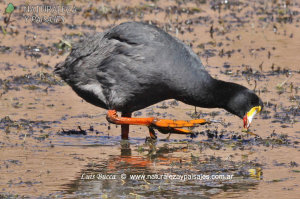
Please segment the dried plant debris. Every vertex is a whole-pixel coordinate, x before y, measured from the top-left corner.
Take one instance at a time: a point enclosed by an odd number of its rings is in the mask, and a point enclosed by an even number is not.
[[[83,129],[79,126],[78,125],[78,130],[70,129],[72,130],[67,130],[61,129],[63,130],[57,133],[59,135],[87,135],[87,132],[85,130],[81,130]]]
[[[229,147],[234,149],[247,147],[260,146],[271,147],[269,146],[276,147],[282,146],[297,147],[298,149],[298,144],[292,141],[294,139],[293,138],[285,134],[278,134],[274,132],[270,134],[270,136],[266,138],[254,137],[245,137],[245,135],[239,133],[239,134],[234,132],[223,130],[220,132],[216,130],[208,130],[200,132],[194,134],[194,136],[198,136],[200,135],[208,137],[207,141],[202,141],[198,143],[200,144],[202,149],[205,148],[209,148],[215,150],[219,150],[223,148]]]
[[[136,17],[142,18],[146,14],[144,13],[149,13],[158,12],[162,10],[161,8],[153,4],[143,4],[139,6],[133,6],[135,7],[127,6],[122,6],[124,7],[118,6],[112,7],[103,5],[99,6],[93,6],[91,3],[91,6],[84,10],[82,14],[84,18],[88,18],[91,20],[104,19],[109,20],[107,19],[112,19],[117,20],[122,18],[126,18],[133,19]]]
[[[275,115],[274,113],[274,119],[276,120],[272,120],[272,123],[290,124],[295,124],[293,123],[299,122],[300,115],[300,111],[299,106],[293,106],[286,108],[282,107],[281,110],[282,111],[276,111]]]
[[[51,126],[55,124],[60,124],[60,122],[58,121],[44,121],[42,120],[38,121],[34,121],[25,119],[13,120],[8,116],[4,116],[0,121],[0,129],[5,131],[7,133],[14,133],[20,131],[26,131],[26,133],[32,134],[35,132],[41,132],[41,130],[49,129],[53,127]]]
[[[90,134],[94,134],[98,135],[99,134],[103,134],[103,132],[96,130],[95,130],[93,126],[89,126],[91,127],[87,129],[82,129],[81,126],[76,127],[79,129],[72,129],[66,130],[62,128],[62,130],[58,132],[57,131],[57,135],[64,136],[69,136],[76,135],[74,136],[79,135],[77,136],[85,135],[83,136]]]
[[[41,88],[38,86],[45,86],[47,87],[55,85],[59,85],[60,86],[64,85],[63,81],[54,76],[55,75],[51,73],[39,72],[38,72],[34,74],[31,73],[19,76],[10,76],[6,79],[3,79],[5,80],[0,79],[0,88],[3,90],[2,95],[6,93],[10,90],[20,90],[20,88],[24,88],[30,90],[36,90]]]
[[[12,48],[9,46],[2,46],[1,44],[0,49],[0,54],[8,54],[12,52]]]

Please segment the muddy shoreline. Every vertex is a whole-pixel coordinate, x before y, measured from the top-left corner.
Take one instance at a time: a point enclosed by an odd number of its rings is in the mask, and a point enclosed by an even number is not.
[[[4,12],[9,2],[0,2],[0,117],[0,198],[51,198],[55,197],[68,198],[92,198],[96,197],[109,198],[178,198],[182,197],[195,198],[297,198],[300,193],[300,159],[299,153],[300,113],[299,109],[300,63],[299,51],[300,47],[300,5],[298,1],[271,0],[249,1],[205,1],[200,0],[156,1],[127,0],[122,2],[114,1],[51,1],[51,5],[55,5],[76,7],[76,13],[48,13],[38,12],[40,16],[64,16],[63,23],[36,22],[25,20],[24,15],[34,15],[21,10],[21,5],[27,5],[25,1],[10,1],[16,8],[10,18],[10,22],[6,24],[4,18],[9,16]],[[120,127],[108,123],[105,118],[106,110],[88,104],[75,94],[70,87],[53,74],[54,66],[66,58],[70,50],[70,44],[85,34],[99,32],[126,21],[142,21],[154,24],[183,41],[195,51],[211,75],[216,78],[241,84],[255,91],[264,102],[264,110],[254,120],[250,129],[261,137],[249,136],[242,132],[242,120],[220,109],[211,109],[195,108],[174,100],[168,100],[133,113],[135,117],[155,117],[186,120],[193,118],[202,118],[220,122],[196,127],[194,136],[172,135],[167,139],[168,135],[158,133],[158,141],[154,143],[145,142],[148,132],[147,127],[131,126],[129,141],[121,141],[120,136]],[[216,175],[233,175],[232,180],[169,179],[130,179],[131,175],[153,175],[183,175],[211,176]],[[85,179],[82,175],[115,175],[116,179]],[[34,1],[31,5],[43,5],[44,1]]]

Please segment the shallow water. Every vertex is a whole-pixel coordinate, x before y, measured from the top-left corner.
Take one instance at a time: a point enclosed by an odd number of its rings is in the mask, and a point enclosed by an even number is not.
[[[79,8],[76,14],[69,14],[62,25],[26,22],[22,11],[15,9],[5,35],[0,30],[0,173],[0,196],[15,198],[21,197],[102,198],[276,198],[300,198],[299,117],[300,56],[299,23],[299,1],[214,1],[157,1],[153,3],[149,1],[129,0],[117,6],[118,2],[108,1],[76,2],[75,6]],[[112,26],[128,20],[151,21],[192,47],[212,76],[221,79],[238,83],[253,89],[258,93],[265,103],[264,111],[254,119],[250,129],[261,137],[248,136],[241,132],[243,122],[238,118],[219,109],[207,109],[195,108],[173,100],[162,102],[133,114],[137,117],[155,117],[187,120],[198,117],[220,122],[194,128],[195,136],[157,134],[159,140],[155,143],[145,142],[148,132],[146,127],[132,126],[129,141],[120,141],[120,127],[108,124],[105,118],[106,111],[86,103],[58,78],[52,74],[55,64],[65,59],[69,50],[66,42],[76,40],[81,33],[102,31]],[[233,179],[200,179],[213,176],[232,175]],[[111,175],[117,179],[96,179],[102,175]],[[0,2],[0,10],[2,14],[8,2]],[[26,1],[11,1],[14,5],[19,6]],[[145,175],[145,179],[129,179],[133,177]],[[5,25],[1,14],[1,26]],[[43,3],[35,0],[35,5]],[[52,4],[60,4],[56,0]],[[70,6],[75,2],[67,2]]]

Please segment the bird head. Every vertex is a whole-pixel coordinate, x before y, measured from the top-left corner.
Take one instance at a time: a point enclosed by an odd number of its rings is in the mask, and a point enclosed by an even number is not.
[[[244,126],[243,124],[244,128],[244,129],[248,129],[255,115],[261,111],[262,107],[263,106],[255,106],[251,108],[250,111],[247,112],[243,118]]]
[[[263,103],[260,99],[254,92],[247,89],[237,93],[236,95],[232,96],[228,106],[230,112],[242,118],[244,123],[243,126],[246,129],[248,129],[255,115],[260,112],[263,108]]]

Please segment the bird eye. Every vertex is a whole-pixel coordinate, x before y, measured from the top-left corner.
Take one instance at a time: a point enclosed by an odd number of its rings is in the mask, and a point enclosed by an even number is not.
[[[259,101],[259,100],[255,98],[251,98],[249,103],[250,103],[251,106],[258,105]]]

